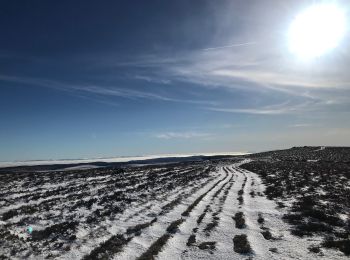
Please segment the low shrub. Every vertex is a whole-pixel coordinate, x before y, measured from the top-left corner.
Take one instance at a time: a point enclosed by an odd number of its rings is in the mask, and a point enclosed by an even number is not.
[[[191,246],[196,243],[196,235],[192,234],[192,236],[191,234],[186,244],[187,246]]]
[[[262,231],[261,233],[266,240],[271,240],[273,237],[270,231],[268,230],[264,230],[266,231]]]
[[[176,233],[178,230],[179,225],[181,225],[184,221],[184,219],[180,218],[182,219],[179,219],[173,222],[167,227],[166,231],[172,234]]]
[[[235,227],[241,229],[245,227],[245,220],[243,212],[237,212],[233,218],[235,221]]]
[[[141,230],[150,226],[157,221],[157,218],[155,218],[151,221],[146,223],[136,225],[132,227],[129,227],[126,232],[126,233],[130,235],[130,234],[134,233],[138,235],[140,234]]]
[[[208,223],[206,227],[205,226],[204,230],[207,234],[208,235],[210,234],[208,233],[212,231],[210,230],[212,230],[218,225],[218,221],[214,219],[212,222]]]
[[[297,225],[293,231],[292,229],[292,234],[298,236],[302,237],[303,236],[313,236],[313,233],[324,232],[332,232],[333,228],[328,225],[321,222],[310,222],[312,221],[303,223]]]
[[[321,252],[321,250],[319,246],[318,246],[312,245],[314,246],[310,246],[308,249],[310,252],[315,253],[317,254]]]
[[[258,212],[258,218],[257,222],[260,224],[264,224],[265,220],[260,212],[259,214]]]
[[[83,257],[83,260],[93,260],[97,259],[102,260],[106,260],[111,258],[113,254],[120,252],[122,250],[123,246],[127,244],[130,240],[130,238],[125,238],[121,235],[119,234],[113,236],[109,239],[102,243],[96,248],[91,251],[90,254]]]
[[[198,225],[201,223],[206,214],[206,212],[203,213],[198,217],[197,222]]]
[[[233,239],[234,249],[235,252],[242,254],[247,254],[252,252],[249,242],[246,235],[244,234],[240,235],[236,235]]]
[[[155,241],[148,249],[147,251],[143,253],[140,257],[137,258],[137,260],[153,260],[156,255],[160,252],[163,247],[167,242],[171,236],[169,233],[166,233]]]
[[[214,250],[215,248],[216,242],[204,242],[198,245],[198,247],[199,249],[204,250]]]
[[[43,230],[34,230],[31,235],[32,239],[32,240],[37,241],[47,239],[52,236],[57,237],[57,236],[61,236],[69,238],[76,229],[78,222],[64,222],[62,223],[53,225],[48,227]]]
[[[346,255],[350,255],[350,239],[336,240],[335,240],[332,238],[328,238],[322,243],[322,247],[323,246],[327,248],[336,248],[343,252]]]

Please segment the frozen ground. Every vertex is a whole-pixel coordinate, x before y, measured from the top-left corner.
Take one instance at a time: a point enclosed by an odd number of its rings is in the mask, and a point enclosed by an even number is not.
[[[309,249],[322,255],[322,248],[332,248],[337,249],[349,256],[350,254],[350,148],[346,147],[295,147],[290,149],[250,155],[252,161],[241,165],[242,168],[257,173],[263,180],[266,185],[265,193],[268,198],[276,201],[279,207],[287,209],[282,218],[292,225],[291,233],[297,237],[312,239],[317,236],[324,238]]]
[[[308,249],[323,240],[322,236],[303,237],[295,236],[290,233],[293,226],[282,220],[282,216],[288,212],[288,207],[282,208],[265,196],[265,186],[258,175],[240,167],[249,161],[230,160],[220,161],[209,160],[204,162],[173,164],[169,165],[117,168],[104,168],[53,172],[19,173],[0,173],[0,259],[164,259],[168,260],[177,259],[349,259],[339,250],[322,248],[321,252],[312,252]],[[25,231],[30,225],[33,229],[32,235]],[[245,241],[241,235],[246,235],[247,243]]]

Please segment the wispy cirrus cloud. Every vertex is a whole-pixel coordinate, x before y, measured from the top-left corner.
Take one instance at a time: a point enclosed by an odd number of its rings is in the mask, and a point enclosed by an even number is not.
[[[124,62],[120,61],[110,66],[129,67],[142,70],[144,76],[156,79],[164,78],[174,83],[172,87],[177,87],[177,83],[187,83],[210,89],[223,89],[230,95],[235,92],[268,93],[275,95],[280,95],[282,102],[292,96],[302,102],[315,100],[326,106],[330,103],[350,103],[349,99],[343,98],[350,95],[350,75],[347,70],[350,65],[349,52],[346,44],[342,44],[333,53],[312,61],[307,62],[299,60],[289,52],[287,32],[289,23],[288,19],[294,16],[299,7],[297,4],[256,3],[246,9],[244,14],[237,12],[236,4],[229,2],[215,9],[215,13],[220,15],[220,19],[216,20],[217,32],[206,43],[207,49],[202,46],[197,49],[179,50],[172,53],[154,53],[133,57]],[[294,109],[257,109],[238,107],[231,112],[270,114],[292,113]],[[244,28],[236,27],[231,31],[227,24],[233,25],[242,18]],[[260,10],[267,7],[274,7],[268,17]],[[249,106],[258,97],[253,95],[245,97]],[[228,109],[214,108],[218,111],[224,112]],[[247,21],[246,17],[254,17]],[[269,102],[268,98],[264,97],[265,101]],[[308,106],[314,106],[311,101]],[[286,5],[290,6],[286,11]]]
[[[310,110],[315,108],[315,106],[320,105],[314,102],[308,102],[296,104],[292,103],[288,101],[283,103],[260,107],[254,108],[233,108],[211,107],[207,107],[206,109],[213,111],[232,113],[252,114],[261,115],[272,115],[291,114],[300,113],[306,110]]]
[[[313,124],[307,123],[301,123],[297,124],[292,124],[287,127],[294,128],[301,128],[314,126]]]
[[[88,93],[92,93],[102,95],[119,97],[131,99],[148,99],[161,101],[165,101],[182,103],[186,103],[202,105],[217,105],[218,103],[214,101],[207,100],[181,99],[166,96],[150,92],[119,88],[113,87],[91,86],[86,86],[84,87],[74,87],[75,90],[77,90]]]
[[[138,81],[144,81],[147,87],[141,89],[133,86],[127,87],[112,83],[104,84],[73,84],[69,86],[63,83],[39,79],[14,79],[18,82],[35,84],[47,87],[52,87],[96,99],[118,97],[133,100],[145,99],[151,101],[172,102],[198,105],[202,105],[203,109],[222,112],[269,115],[275,115],[300,112],[312,109],[339,105],[350,104],[350,75],[347,70],[350,65],[349,53],[346,48],[336,54],[321,58],[309,63],[300,62],[288,52],[286,35],[279,26],[285,21],[286,15],[285,10],[281,11],[285,6],[273,4],[273,15],[266,16],[261,10],[272,3],[256,4],[246,9],[244,15],[237,11],[236,5],[230,1],[214,8],[213,18],[218,16],[213,25],[218,31],[200,45],[195,48],[176,48],[166,51],[160,51],[150,50],[137,55],[131,54],[109,53],[92,55],[82,61],[93,71],[106,71],[106,77],[115,75],[124,70],[130,79]],[[219,89],[228,94],[212,100],[210,95],[199,95],[208,89],[213,90]],[[220,98],[233,97],[242,93],[247,93],[241,103],[222,102]],[[294,102],[283,107],[268,107],[261,104],[274,104],[278,98],[281,103],[292,98]],[[198,96],[191,95],[188,85],[197,87]],[[243,28],[229,29],[240,20]],[[157,91],[148,86],[153,84],[158,86],[161,91]],[[302,102],[304,106],[294,105]],[[245,17],[254,17],[248,21]],[[196,26],[194,33],[198,33]]]
[[[143,80],[151,83],[164,84],[170,84],[171,82],[171,80],[167,79],[151,77],[149,76],[139,75],[135,75],[134,78],[138,80]]]
[[[198,50],[193,50],[172,55],[151,55],[123,64],[119,62],[118,66],[126,66],[141,69],[143,75],[140,79],[150,82],[154,79],[166,79],[165,84],[172,82],[167,88],[181,88],[182,83],[194,85],[198,88],[198,93],[202,93],[204,88],[209,90],[220,89],[227,92],[227,96],[233,96],[237,93],[250,93],[245,96],[245,104],[233,108],[226,102],[217,103],[211,106],[205,106],[204,109],[218,112],[267,115],[296,114],[304,111],[328,109],[336,106],[350,104],[350,77],[343,67],[339,67],[339,63],[332,67],[333,62],[327,65],[325,61],[312,64],[297,64],[289,54],[276,52],[266,41],[262,41],[257,44],[250,42],[243,44],[238,43],[233,45],[221,46]],[[287,106],[275,108],[255,106],[256,100],[260,99],[262,103],[275,103],[270,96],[279,96],[279,101],[284,102],[293,98],[295,101]]]
[[[238,43],[229,45],[219,46],[211,47],[203,49],[203,51],[209,51],[221,49],[230,48],[245,46],[258,44],[255,42],[247,42],[245,43]]]
[[[90,99],[102,103],[109,105],[114,105],[113,102],[97,98],[100,96],[109,97],[117,97],[135,100],[139,99],[158,100],[156,101],[171,102],[184,103],[200,105],[212,105],[214,106],[218,104],[216,101],[195,99],[177,98],[156,93],[154,93],[151,91],[142,91],[133,89],[110,86],[88,85],[81,84],[81,85],[45,79],[0,75],[0,81],[3,81],[15,83],[19,83],[27,85],[31,85],[55,89],[60,91],[64,91],[69,92],[74,95],[80,97]]]
[[[200,138],[204,138],[213,137],[213,134],[209,133],[197,132],[165,132],[163,133],[159,133],[154,135],[154,137],[161,139],[167,139],[165,140],[172,139],[187,139]]]
[[[254,108],[248,109],[230,108],[208,108],[208,110],[210,110],[220,112],[236,113],[251,114],[270,115],[275,115],[284,114],[290,112],[291,112],[291,110],[281,109],[273,109],[275,110],[269,109],[252,109]]]

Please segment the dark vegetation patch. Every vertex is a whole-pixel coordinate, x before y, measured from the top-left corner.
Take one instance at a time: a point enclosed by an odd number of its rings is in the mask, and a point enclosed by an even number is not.
[[[158,255],[158,254],[170,238],[172,236],[168,233],[166,233],[155,241],[147,250],[147,251],[137,258],[137,260],[153,260],[155,259],[154,256]]]
[[[255,191],[253,190],[249,193],[252,198],[255,198]]]
[[[129,227],[126,232],[129,236],[131,234],[140,235],[142,230],[150,226],[157,221],[157,218],[155,218],[151,221],[146,223],[136,225],[132,227]]]
[[[223,169],[227,175],[228,174],[231,172],[227,167],[223,167]]]
[[[276,248],[269,248],[269,251],[274,253],[278,253],[278,249]]]
[[[181,218],[181,219],[176,220],[169,225],[166,230],[168,232],[172,234],[175,234],[178,230],[179,227],[185,220]]]
[[[245,226],[245,218],[243,212],[237,212],[234,217],[232,217],[235,221],[235,227],[239,229],[241,229],[245,228],[246,224]]]
[[[317,222],[307,221],[308,222],[301,223],[295,226],[295,229],[294,229],[290,232],[294,235],[302,237],[305,236],[312,236],[316,233],[323,233],[321,232],[331,233],[333,230],[330,226],[326,224],[321,222]]]
[[[223,195],[219,198],[218,209],[218,210],[213,213],[212,214],[212,221],[205,226],[204,231],[205,232],[207,236],[209,236],[211,231],[217,227],[219,223],[220,218],[219,215],[222,212],[224,203],[225,203],[228,195],[228,193],[231,188],[233,184],[232,179],[233,181],[233,175],[232,175],[228,182],[227,182],[218,190],[222,191],[223,189]],[[197,222],[198,224],[198,220],[202,221],[203,220],[199,218],[201,218],[203,214],[198,218]],[[209,208],[208,205],[205,210],[204,213],[205,214],[207,209]],[[213,202],[214,198],[213,200],[214,196],[211,201]]]
[[[131,238],[126,238],[122,235],[115,235],[106,241],[102,243],[97,247],[90,252],[90,254],[83,257],[83,260],[93,260],[97,259],[104,260],[111,259],[113,256],[115,254],[122,251],[122,248],[129,242]]]
[[[78,224],[78,222],[63,222],[65,223],[56,224],[46,228],[43,230],[34,230],[31,235],[31,239],[34,241],[42,240],[46,239],[51,238],[55,240],[60,237],[64,238],[65,239],[69,239],[74,233]]]
[[[79,200],[71,209],[71,210],[75,210],[79,208],[85,207],[90,210],[91,210],[92,205],[96,202],[97,202],[97,198],[91,198],[93,199],[85,200]]]
[[[233,247],[235,252],[242,254],[248,254],[252,252],[252,250],[246,235],[244,234],[240,235],[235,235],[235,237],[233,239]]]
[[[257,222],[260,224],[264,224],[265,220],[261,213],[258,213],[258,218]]]
[[[313,245],[309,247],[308,246],[309,251],[313,253],[316,253],[317,254],[321,252],[321,250],[320,246],[317,246]]]
[[[280,208],[285,208],[286,207],[284,203],[280,201],[275,202],[277,203],[279,209]]]
[[[174,234],[178,231],[178,227],[184,222],[184,219],[179,219],[174,221],[166,228],[167,233],[166,233],[155,241],[147,250],[147,251],[142,254],[139,258],[136,259],[140,260],[153,260],[155,256],[159,253],[170,238],[171,238],[172,234]]]
[[[350,239],[334,240],[335,239],[331,238],[332,237],[328,238],[322,243],[322,247],[323,246],[327,248],[334,248],[339,250],[343,252],[344,254],[349,256],[350,254]]]
[[[197,222],[198,225],[201,223],[204,218],[206,214],[206,212],[204,212],[198,217]]]
[[[266,240],[270,240],[274,238],[273,237],[271,233],[268,229],[265,230],[261,232],[261,233]]]
[[[197,222],[198,225],[201,224],[201,223],[203,220],[205,216],[210,209],[210,205],[207,205],[205,209],[202,214],[198,217]]]
[[[203,242],[199,244],[198,247],[199,249],[204,250],[215,250],[215,248],[216,242]]]
[[[25,242],[24,239],[16,235],[11,233],[6,227],[2,226],[0,226],[0,248],[4,248],[3,251],[1,251],[3,258],[4,259],[12,259],[16,252],[16,250],[21,250],[21,247],[23,247]],[[8,258],[5,254],[5,248],[11,246],[15,245],[17,247],[13,249],[10,252],[11,256],[10,254]]]
[[[218,221],[215,219],[213,219],[212,222],[208,223],[204,229],[204,232],[205,230],[207,236],[209,236],[210,232],[216,227],[218,226]]]
[[[247,180],[247,177],[245,177],[244,181],[243,181],[241,189],[238,191],[238,196],[237,200],[239,201],[239,205],[242,205],[244,201],[243,196],[244,192],[244,188],[246,184]]]
[[[13,209],[8,211],[4,213],[3,212],[2,220],[5,221],[10,219],[16,216],[21,215],[31,215],[37,211],[36,205],[29,205],[27,206],[23,206],[17,209]]]
[[[182,216],[189,216],[190,213],[207,194],[215,188],[218,184],[222,182],[227,178],[227,174],[226,174],[225,178],[222,179],[216,182],[210,189],[200,196],[190,205],[189,206],[182,214]]]
[[[222,191],[224,189],[225,185],[229,184],[227,183],[229,182],[226,183],[217,190],[214,194],[211,199],[211,201],[214,201]]]
[[[240,195],[237,199],[239,201],[239,205],[242,205],[244,200],[243,198],[244,197]]]
[[[292,206],[288,208],[289,212],[282,218],[293,226],[291,233],[297,236],[311,236],[315,234],[321,235],[325,238],[334,237],[334,241],[341,241],[335,242],[323,243],[321,246],[340,249],[343,253],[347,252],[346,245],[346,240],[349,239],[350,233],[349,224],[339,217],[339,214],[348,214],[350,211],[350,194],[347,187],[350,177],[350,148],[346,147],[326,147],[321,149],[321,147],[296,147],[291,149],[254,154],[248,156],[254,161],[240,166],[245,169],[259,174],[266,186],[265,194],[270,199],[276,200],[279,208],[287,207],[282,201],[286,199],[294,199]]]
[[[164,215],[172,210],[176,206],[180,204],[183,198],[182,197],[182,196],[179,197],[170,202],[164,206],[162,208],[162,213],[161,211],[160,215]]]
[[[196,243],[196,235],[195,234],[191,234],[189,238],[188,239],[187,243],[186,244],[187,246],[191,246]]]

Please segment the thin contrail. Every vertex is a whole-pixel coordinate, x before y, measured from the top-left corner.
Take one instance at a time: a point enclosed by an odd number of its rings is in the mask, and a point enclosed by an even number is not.
[[[207,51],[226,48],[237,47],[242,46],[253,45],[257,43],[255,42],[248,42],[246,43],[242,43],[229,45],[214,47],[202,49],[203,51]]]

